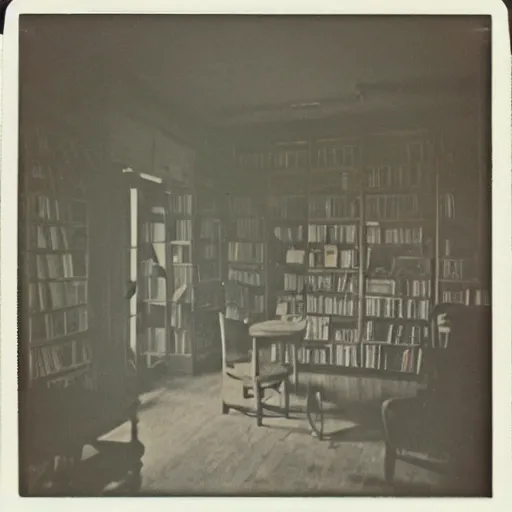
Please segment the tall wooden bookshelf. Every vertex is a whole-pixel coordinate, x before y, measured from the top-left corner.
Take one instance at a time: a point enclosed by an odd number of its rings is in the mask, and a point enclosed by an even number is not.
[[[195,287],[197,280],[197,267],[196,263],[194,230],[195,218],[195,196],[192,188],[172,187],[167,194],[167,201],[168,221],[167,225],[170,273],[169,278],[169,294],[172,298],[170,322],[171,328],[170,337],[169,363],[171,371],[189,373],[193,373],[193,367],[194,349],[193,344],[194,328],[193,313],[195,297]]]
[[[480,210],[477,205],[482,206],[482,197],[485,193],[481,186],[480,170],[473,161],[464,160],[456,162],[461,153],[448,152],[441,164],[436,182],[438,200],[437,205],[438,212],[437,223],[438,236],[436,249],[437,257],[437,276],[436,299],[439,304],[462,304],[468,306],[490,305],[490,286],[483,259],[478,257],[486,249],[479,246],[480,232],[485,221],[480,217],[487,218],[487,213]],[[440,339],[441,346],[447,346],[449,339],[449,331],[441,331]]]
[[[238,158],[237,179],[230,180],[228,188],[228,197],[224,212],[224,250],[226,257],[226,266],[224,274],[224,288],[227,318],[253,323],[265,319],[268,315],[268,246],[267,242],[268,230],[265,212],[266,207],[265,200],[265,154],[245,153]]]
[[[447,297],[446,287],[464,288],[466,277],[458,273],[446,275],[442,272],[450,260],[440,250],[450,219],[446,219],[446,208],[453,210],[453,200],[446,197],[449,174],[439,169],[439,163],[444,154],[438,142],[423,130],[377,134],[358,138],[319,139],[276,144],[269,148],[238,153],[237,168],[248,170],[259,176],[266,176],[266,191],[261,192],[267,200],[267,316],[305,313],[308,319],[308,328],[304,345],[299,352],[299,362],[306,368],[351,372],[365,372],[401,378],[416,378],[422,371],[423,347],[429,338],[429,316],[433,306]],[[474,303],[485,303],[485,292],[478,275],[470,273],[472,291],[457,294]],[[454,268],[470,269],[474,248],[464,247]],[[460,208],[460,217],[474,223],[479,212],[470,220]]]
[[[28,385],[66,386],[74,382],[89,388],[94,387],[93,354],[89,325],[89,217],[87,196],[81,173],[87,160],[75,140],[68,136],[56,135],[50,137],[39,128],[31,132],[27,130],[24,135],[24,150],[21,157],[21,176],[23,180],[20,215],[21,224],[20,237],[20,310],[22,314],[20,328],[20,353],[24,382]]]
[[[434,301],[433,290],[434,279],[433,256],[436,213],[435,209],[436,195],[432,185],[435,174],[434,144],[422,134],[401,133],[377,136],[371,141],[373,150],[366,162],[365,173],[365,220],[368,263],[366,272],[364,326],[362,339],[363,357],[363,367],[387,371],[397,374],[416,375],[421,374],[423,355],[423,345],[429,338],[429,319]]]
[[[144,366],[149,369],[168,355],[168,342],[170,298],[167,285],[168,259],[167,228],[167,213],[165,205],[165,194],[156,184],[139,180],[138,220],[139,226],[137,244],[140,274],[139,279],[139,322],[140,354],[144,360]]]
[[[172,183],[156,183],[142,178],[135,173],[132,179],[132,191],[138,198],[134,205],[137,211],[137,229],[132,248],[135,252],[135,279],[137,283],[137,297],[132,301],[131,318],[137,324],[130,329],[136,333],[138,358],[146,370],[164,362],[170,374],[193,374],[214,366],[216,360],[220,361],[220,339],[217,341],[219,303],[221,291],[221,222],[217,198],[209,191],[198,192],[194,186]]]
[[[360,142],[352,139],[314,141],[311,148],[311,162],[308,207],[308,250],[307,305],[308,329],[306,335],[306,347],[299,352],[299,362],[308,365],[355,368],[360,366],[359,333],[359,313],[361,306],[359,298],[361,266],[360,251],[362,212],[362,193],[360,176],[358,172],[360,165]]]

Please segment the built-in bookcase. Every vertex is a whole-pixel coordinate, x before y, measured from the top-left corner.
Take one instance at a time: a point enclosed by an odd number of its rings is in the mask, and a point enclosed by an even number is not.
[[[196,373],[203,368],[214,366],[216,361],[220,361],[220,340],[217,340],[219,300],[221,292],[221,222],[213,194],[199,195],[194,188],[148,180],[135,174],[131,179],[132,208],[136,211],[135,222],[138,227],[132,234],[132,278],[137,284],[136,296],[132,297],[130,330],[135,351],[147,369],[164,362],[171,374]]]
[[[171,297],[171,309],[170,313],[171,325],[171,335],[169,355],[169,363],[172,370],[180,372],[193,373],[193,339],[194,331],[193,312],[195,296],[195,287],[197,280],[197,268],[194,251],[195,196],[193,189],[181,188],[173,188],[166,195],[168,218],[167,230],[170,268],[169,291]]]
[[[440,302],[486,303],[486,292],[475,270],[475,252],[474,238],[461,236],[454,217],[456,187],[448,188],[449,174],[439,168],[445,149],[428,132],[411,131],[378,134],[359,139],[348,138],[281,143],[262,150],[238,152],[236,168],[266,178],[266,190],[260,192],[266,201],[267,265],[266,300],[267,316],[271,317],[289,314],[307,315],[308,325],[305,343],[297,356],[304,367],[331,370],[380,372],[384,374],[413,378],[422,372],[423,348],[429,340],[429,318],[434,305]],[[458,212],[460,222],[476,223],[479,212],[474,207],[471,217],[461,205]],[[244,236],[248,239],[260,239],[260,233],[248,223]],[[473,203],[469,193],[459,187],[468,205]],[[252,285],[265,286],[265,275]],[[240,212],[232,212],[232,220],[242,216]],[[240,200],[245,209],[249,204],[248,200]]]
[[[82,154],[76,141],[67,136],[50,136],[38,129],[32,133],[27,131],[24,136],[24,146],[28,149],[22,153],[20,175],[23,181],[20,210],[20,310],[22,315],[20,329],[20,353],[24,369],[28,368],[25,381],[30,385],[39,384],[57,386],[65,386],[75,380],[87,387],[93,387],[93,349],[90,336],[89,311],[89,207],[86,194],[86,189],[80,173],[87,160]]]

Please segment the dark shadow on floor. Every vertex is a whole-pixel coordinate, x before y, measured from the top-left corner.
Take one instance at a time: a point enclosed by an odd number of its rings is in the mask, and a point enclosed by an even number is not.
[[[98,452],[87,460],[82,461],[77,469],[73,479],[74,483],[69,495],[78,497],[105,496],[134,496],[140,491],[141,483],[142,458],[145,450],[143,444],[139,442],[127,443],[107,441],[98,441],[94,447]]]

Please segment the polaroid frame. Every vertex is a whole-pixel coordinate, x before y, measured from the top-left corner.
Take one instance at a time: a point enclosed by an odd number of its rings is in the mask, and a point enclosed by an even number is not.
[[[346,498],[342,505],[368,507],[395,512],[402,509],[430,510],[433,505],[442,510],[463,507],[465,511],[504,506],[504,511],[512,502],[510,475],[512,471],[512,446],[511,407],[512,402],[511,301],[512,261],[511,240],[502,233],[511,233],[511,169],[511,97],[510,48],[507,11],[501,0],[475,1],[437,0],[420,5],[404,0],[393,0],[385,3],[374,0],[360,0],[341,4],[332,0],[295,2],[262,0],[241,3],[231,0],[192,1],[180,2],[121,0],[88,1],[58,0],[47,2],[36,0],[14,0],[7,10],[3,47],[3,80],[1,206],[1,387],[1,429],[0,504],[5,511],[28,509],[69,510],[70,500],[44,499],[21,500],[18,493],[17,398],[17,345],[14,341],[17,337],[17,212],[18,112],[18,44],[19,16],[25,14],[146,14],[206,14],[236,13],[241,14],[403,14],[490,15],[492,19],[492,195],[493,334],[495,338],[493,349],[493,500],[464,500],[461,504],[450,499],[423,500],[415,499],[389,500]],[[153,501],[150,506],[170,506],[183,509],[220,507],[224,510],[237,510],[242,506],[248,510],[268,506],[298,512],[318,508],[336,510],[341,504],[332,498],[318,499],[314,504],[291,498],[282,498],[276,506],[274,499],[265,498],[268,504],[255,499],[225,498],[202,500],[173,498],[171,502]],[[76,499],[71,504],[76,510],[90,506],[105,508],[117,505],[126,511],[138,508],[142,503],[135,499]]]

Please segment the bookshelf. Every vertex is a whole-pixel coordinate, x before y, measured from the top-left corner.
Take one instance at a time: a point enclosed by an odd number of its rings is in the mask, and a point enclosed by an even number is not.
[[[471,160],[460,157],[465,153],[449,152],[442,162],[436,183],[437,191],[437,226],[438,234],[436,251],[437,255],[436,262],[437,286],[435,291],[438,304],[462,304],[468,306],[481,306],[490,305],[490,288],[482,259],[478,257],[484,249],[478,246],[483,222],[479,217],[487,214],[481,211],[483,190],[478,186],[481,182],[480,171]],[[439,333],[441,346],[446,347],[449,342],[449,330],[444,330]],[[464,173],[456,171],[463,168]],[[457,161],[458,156],[462,161]]]
[[[365,169],[365,219],[367,254],[367,268],[365,278],[365,299],[364,326],[362,339],[363,367],[404,375],[417,376],[422,372],[423,346],[429,338],[429,319],[434,301],[434,269],[432,264],[435,235],[435,163],[433,143],[423,134],[410,133],[397,135],[382,135],[376,138]]]
[[[475,271],[474,244],[463,245],[466,233],[476,224],[479,213],[474,207],[470,216],[462,206],[457,206],[458,220],[454,222],[456,179],[438,165],[446,149],[426,131],[383,132],[362,138],[315,139],[275,144],[264,149],[239,152],[236,156],[237,168],[266,178],[266,191],[260,191],[266,201],[267,249],[267,315],[307,314],[308,326],[305,342],[297,357],[303,368],[331,371],[375,373],[384,376],[416,379],[421,374],[424,348],[429,339],[429,316],[434,305],[448,300],[470,304],[487,303],[485,286]],[[476,203],[476,197],[463,190],[464,201],[469,208]]]
[[[308,201],[308,272],[306,293],[308,326],[305,347],[299,351],[298,359],[306,368],[312,365],[335,368],[358,368],[360,364],[359,330],[361,305],[359,295],[361,275],[361,255],[362,187],[358,170],[361,164],[361,150],[360,141],[353,139],[330,139],[314,141],[311,146],[309,195]]]
[[[165,196],[161,188],[150,182],[146,182],[141,179],[139,183],[139,199],[138,203],[140,228],[137,243],[138,247],[140,272],[139,317],[141,321],[139,327],[139,334],[141,341],[141,355],[144,360],[144,366],[149,369],[167,356],[169,351],[168,344],[168,312],[170,308],[170,298],[167,287],[168,255],[167,232],[167,214],[165,206]]]
[[[235,179],[229,180],[227,199],[223,213],[224,225],[224,250],[226,266],[223,277],[226,309],[226,318],[252,323],[263,320],[268,317],[269,296],[268,291],[268,226],[266,220],[266,174],[269,155],[256,153],[243,153],[234,158],[238,165]]]
[[[24,150],[20,159],[24,184],[21,200],[20,259],[20,309],[23,313],[20,329],[20,355],[23,367],[22,378],[29,387],[36,385],[64,387],[73,382],[90,389],[94,387],[93,360],[93,348],[90,336],[89,313],[89,217],[87,196],[80,172],[86,161],[74,139],[57,135],[49,137],[39,129],[25,135],[25,143],[32,151]]]
[[[194,331],[194,322],[193,315],[195,295],[195,286],[197,282],[197,273],[196,256],[194,251],[195,197],[193,188],[183,187],[173,187],[166,195],[168,218],[167,226],[170,274],[168,292],[171,298],[170,325],[170,345],[168,357],[170,372],[185,373],[193,373],[194,349],[193,345]]]

